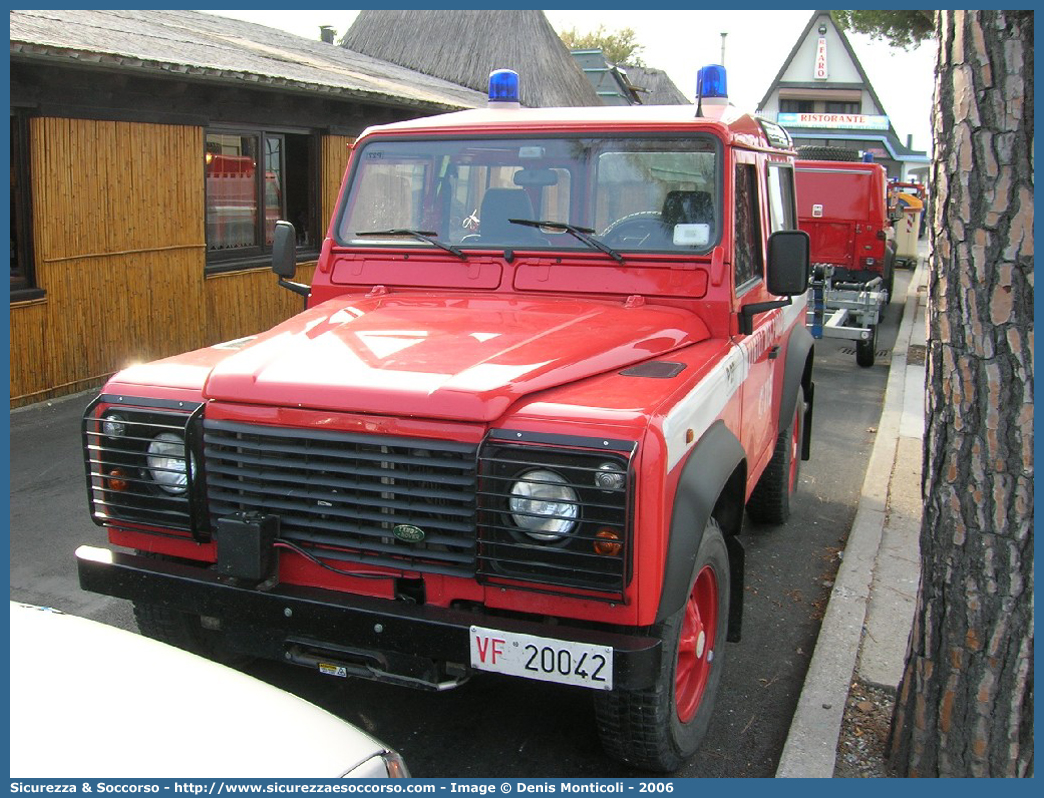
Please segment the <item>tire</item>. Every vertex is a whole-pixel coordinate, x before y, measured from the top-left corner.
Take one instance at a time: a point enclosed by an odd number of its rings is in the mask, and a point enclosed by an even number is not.
[[[241,666],[249,662],[252,658],[229,648],[224,642],[221,632],[204,628],[198,615],[181,612],[160,604],[133,602],[133,612],[139,630],[142,635],[224,664],[232,666]],[[138,552],[142,556],[166,559],[160,555]]]
[[[796,490],[800,471],[801,454],[805,432],[804,427],[806,404],[803,389],[799,389],[794,416],[786,428],[779,433],[771,460],[756,485],[747,503],[747,512],[756,523],[778,525],[786,522],[791,514],[791,499]]]
[[[654,685],[643,690],[617,690],[595,696],[596,718],[602,745],[609,755],[634,767],[662,773],[676,772],[695,754],[707,731],[721,677],[729,613],[730,579],[728,557],[723,535],[717,522],[712,517],[707,524],[695,559],[693,583],[686,602],[680,610],[660,625],[659,632],[663,645],[660,669]]]
[[[236,652],[225,645],[219,631],[204,629],[199,616],[177,611],[161,605],[133,602],[134,616],[139,630],[142,635],[168,644],[220,663],[234,667],[243,666],[252,660],[249,656]]]
[[[816,160],[858,162],[861,158],[859,151],[840,147],[833,147],[810,145],[797,148],[797,154],[799,159],[806,160]]]
[[[871,367],[875,364],[877,335],[877,325],[871,327],[871,336],[869,340],[861,340],[857,341],[856,350],[856,359],[857,363],[860,367],[867,368]]]

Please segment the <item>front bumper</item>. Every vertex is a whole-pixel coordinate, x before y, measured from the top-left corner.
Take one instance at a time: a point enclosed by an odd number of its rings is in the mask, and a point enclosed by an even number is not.
[[[343,666],[347,675],[431,689],[450,687],[463,680],[469,670],[469,627],[481,624],[505,631],[613,647],[614,655],[614,684],[617,689],[641,689],[653,685],[660,666],[661,644],[658,637],[568,627],[432,606],[411,604],[282,584],[264,590],[245,585],[205,568],[83,545],[75,551],[81,589],[142,603],[159,604],[187,613],[219,620],[226,643],[242,653],[314,667],[332,664]]]

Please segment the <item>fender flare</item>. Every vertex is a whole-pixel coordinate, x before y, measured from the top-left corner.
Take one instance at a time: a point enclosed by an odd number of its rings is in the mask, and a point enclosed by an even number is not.
[[[707,431],[689,454],[681,473],[673,504],[670,523],[670,537],[665,558],[663,584],[656,620],[662,622],[680,609],[685,601],[694,575],[693,570],[705,527],[721,494],[732,475],[745,459],[745,453],[740,442],[722,421],[718,420]]]
[[[798,387],[803,385],[809,406],[806,412],[806,422],[811,418],[812,390],[811,375],[806,373],[806,366],[809,362],[814,345],[814,339],[808,329],[803,324],[795,326],[789,337],[785,356],[782,395],[780,401],[780,410],[777,429],[783,430],[794,415]],[[811,427],[806,423],[806,437],[810,437]]]

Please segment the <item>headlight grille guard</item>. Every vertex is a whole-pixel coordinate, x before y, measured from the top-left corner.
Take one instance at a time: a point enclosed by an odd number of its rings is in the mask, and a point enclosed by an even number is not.
[[[632,575],[634,490],[636,484],[634,465],[637,443],[630,441],[493,429],[487,435],[479,451],[477,504],[478,510],[478,535],[477,580],[486,584],[621,603]],[[523,472],[546,468],[561,476],[578,495],[580,510],[577,526],[558,541],[535,541],[513,523],[508,503],[512,486]],[[603,463],[614,463],[625,476],[624,486],[608,491],[594,482]],[[619,550],[611,554],[597,554],[594,547],[600,542],[611,549],[618,542]],[[619,534],[619,539],[599,538],[599,531],[611,530]]]
[[[90,515],[95,524],[106,526],[145,527],[188,532],[199,542],[210,540],[210,527],[207,513],[202,444],[203,403],[103,394],[91,402],[85,410],[81,425],[86,484]],[[173,495],[162,490],[149,473],[147,450],[149,442],[163,432],[173,433],[184,439],[187,488],[184,494]],[[105,435],[102,428],[104,414],[117,411],[126,421],[125,433],[119,437]],[[112,486],[123,482],[123,488],[118,490]]]

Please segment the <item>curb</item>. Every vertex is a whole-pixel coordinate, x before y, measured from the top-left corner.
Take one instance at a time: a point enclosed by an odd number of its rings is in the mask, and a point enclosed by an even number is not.
[[[776,772],[776,778],[833,778],[838,740],[850,686],[856,667],[871,591],[875,566],[885,527],[889,488],[896,458],[904,408],[906,404],[907,356],[920,297],[917,288],[923,281],[926,260],[919,258],[908,288],[904,311],[892,357],[877,435],[868,466],[855,516],[798,703]]]
[[[97,396],[104,382],[97,386],[79,391],[70,394],[66,394],[13,408],[9,408],[9,412],[13,416],[24,413],[34,411],[42,411],[52,406],[66,403],[75,400],[83,401],[85,406],[93,397]]]

